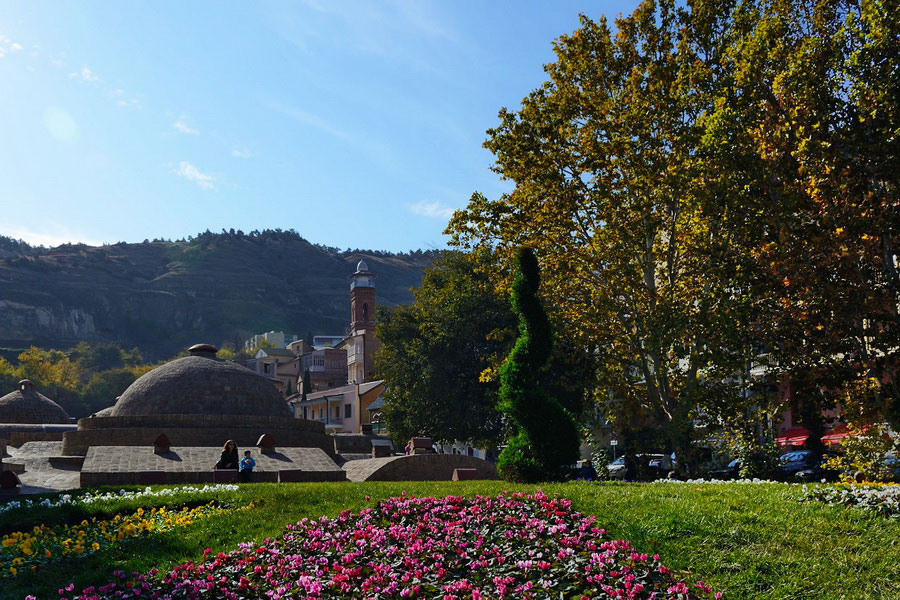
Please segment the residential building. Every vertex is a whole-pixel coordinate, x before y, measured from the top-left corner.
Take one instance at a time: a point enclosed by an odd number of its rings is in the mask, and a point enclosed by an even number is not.
[[[311,391],[320,391],[347,385],[347,354],[345,350],[328,347],[314,349],[300,356],[300,365],[299,376],[302,381],[305,372],[310,372],[310,381]],[[298,383],[298,390],[301,388]]]
[[[290,403],[296,417],[306,419],[319,421],[325,425],[326,431],[334,433],[361,433],[363,425],[372,424],[370,406],[378,401],[384,389],[384,382],[379,380],[360,384],[352,384],[308,394],[305,400],[296,399]]]
[[[299,339],[299,336],[286,334],[282,331],[271,331],[254,335],[245,342],[245,349],[251,350],[258,347],[268,345],[274,348],[284,349],[291,343]]]
[[[246,362],[245,366],[259,374],[276,382],[284,397],[288,397],[297,392],[298,378],[303,375],[300,369],[300,359],[290,350],[283,348],[260,348],[253,359]]]
[[[313,346],[318,348],[321,347],[334,347],[338,346],[345,336],[341,335],[315,335],[313,338]]]

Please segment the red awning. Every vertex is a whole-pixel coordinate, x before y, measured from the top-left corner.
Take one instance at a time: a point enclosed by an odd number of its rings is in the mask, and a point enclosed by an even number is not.
[[[845,424],[841,423],[834,427],[834,429],[828,434],[822,437],[821,439],[824,444],[837,445],[841,443],[843,439],[850,436],[868,432],[873,426],[873,424],[867,424],[861,427],[857,433],[851,433]],[[887,440],[891,439],[889,435],[885,432],[882,432],[882,437]]]
[[[846,425],[842,424],[838,424],[832,431],[821,438],[822,443],[828,445],[839,445],[844,438],[848,437],[850,433],[847,429]]]
[[[807,429],[802,427],[794,427],[784,431],[778,436],[775,439],[776,444],[780,447],[801,447],[805,444],[809,437],[811,432]]]

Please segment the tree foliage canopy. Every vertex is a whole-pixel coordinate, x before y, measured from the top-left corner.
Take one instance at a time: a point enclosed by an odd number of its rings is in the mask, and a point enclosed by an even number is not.
[[[448,251],[426,271],[421,286],[414,290],[415,304],[379,311],[377,334],[382,345],[375,358],[376,371],[386,382],[384,416],[392,437],[399,442],[424,433],[441,442],[459,441],[488,446],[498,443],[501,425],[496,405],[497,382],[481,375],[498,365],[510,337],[514,322],[507,303],[494,293],[493,285],[477,264],[487,258]]]
[[[650,422],[668,427],[677,446],[699,408],[741,419],[750,390],[746,373],[765,356],[772,378],[805,376],[816,391],[868,369],[884,375],[884,392],[896,396],[897,309],[898,157],[898,12],[892,3],[877,0],[673,2],[642,2],[634,13],[617,20],[615,35],[606,22],[582,17],[581,28],[555,42],[556,61],[545,67],[549,80],[526,97],[517,111],[503,109],[485,144],[496,156],[496,171],[516,184],[513,191],[493,200],[475,193],[466,209],[456,212],[448,228],[454,244],[467,249],[491,249],[509,261],[516,246],[534,246],[545,265],[544,279],[554,318],[569,339],[596,350],[602,395],[612,394],[611,410],[625,427]]]

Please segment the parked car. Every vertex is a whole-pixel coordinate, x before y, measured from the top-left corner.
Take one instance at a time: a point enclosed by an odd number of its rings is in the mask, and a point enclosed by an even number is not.
[[[900,482],[900,458],[894,455],[888,454],[882,459],[881,463],[889,472],[891,476],[891,480],[895,482]]]
[[[625,476],[625,456],[623,455],[610,462],[607,467],[610,478],[622,480]]]
[[[636,477],[653,479],[664,478],[673,470],[673,462],[670,456],[665,454],[636,454],[637,472],[632,476]],[[624,480],[626,468],[625,461],[625,455],[619,457],[608,465],[608,470],[610,478]]]
[[[648,467],[651,471],[651,475],[656,475],[652,479],[666,478],[674,469],[674,460],[672,459],[672,455],[660,454],[648,454]]]
[[[731,480],[739,478],[742,461],[739,459],[732,459],[725,467],[709,471],[708,476],[710,479],[723,480]]]
[[[827,452],[820,456],[809,450],[787,452],[779,458],[779,470],[782,478],[789,480],[810,481],[817,481],[821,480],[836,481],[838,477],[838,472],[824,467],[823,463],[833,456],[834,452]]]

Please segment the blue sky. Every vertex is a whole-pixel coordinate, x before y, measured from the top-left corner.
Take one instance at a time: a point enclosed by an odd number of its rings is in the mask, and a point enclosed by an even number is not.
[[[310,241],[339,247],[403,250],[445,246],[443,230],[452,210],[463,207],[474,190],[493,197],[510,188],[489,170],[494,159],[481,145],[501,106],[516,108],[522,97],[545,81],[542,65],[553,59],[551,40],[578,27],[578,14],[615,16],[632,10],[636,2],[474,2],[332,2],[321,0],[282,2],[53,2],[5,0],[0,11],[0,233],[47,246],[69,241],[93,244],[188,236],[204,230],[293,228]]]

